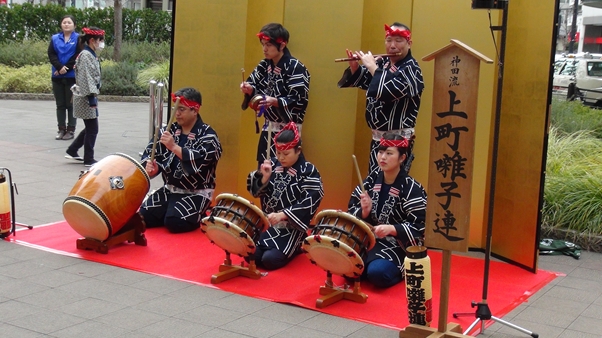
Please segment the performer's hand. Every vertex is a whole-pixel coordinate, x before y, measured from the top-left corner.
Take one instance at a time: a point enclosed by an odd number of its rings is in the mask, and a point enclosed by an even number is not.
[[[376,60],[375,58],[369,50],[368,54],[361,51],[358,52],[356,52],[360,58],[364,66],[369,70],[372,75],[377,68],[376,64]]]
[[[271,106],[279,107],[279,102],[277,98],[269,96],[265,96],[265,99],[260,101],[260,107],[268,108]]]
[[[254,89],[248,82],[242,82],[240,86],[241,91],[245,94],[249,95],[253,93]]]
[[[372,200],[370,196],[369,196],[367,192],[365,192],[360,194],[360,202],[362,210],[362,216],[363,218],[367,218],[372,208]]]
[[[276,213],[271,213],[267,215],[267,217],[271,225],[274,225],[288,220],[288,218],[284,212],[278,212]]]
[[[168,131],[167,130],[163,132],[161,136],[160,141],[165,147],[171,151],[173,151],[173,149],[176,145],[173,135]]]
[[[68,68],[65,66],[63,66],[60,70],[59,72],[61,75],[66,73],[68,72]]]
[[[269,180],[272,172],[272,168],[270,159],[266,159],[261,165],[259,170],[263,177],[262,178],[262,184],[266,184]]]
[[[359,67],[359,63],[358,60],[350,60],[349,62],[349,66],[352,73],[355,73]],[[348,49],[346,49],[346,51],[348,58],[359,58],[359,56]]]
[[[145,169],[146,169],[148,175],[152,177],[158,173],[158,165],[155,159],[152,162],[147,160]]]
[[[394,226],[389,224],[381,224],[383,225],[378,225],[373,228],[374,234],[379,238],[383,238],[390,235],[391,236],[396,236],[397,234],[396,230]]]

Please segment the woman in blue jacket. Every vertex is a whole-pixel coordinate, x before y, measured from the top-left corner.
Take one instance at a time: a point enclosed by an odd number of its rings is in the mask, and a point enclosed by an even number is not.
[[[76,126],[76,119],[73,114],[72,93],[70,89],[75,83],[75,74],[74,70],[75,60],[78,53],[78,39],[79,35],[75,30],[75,21],[72,15],[65,15],[60,21],[61,32],[53,35],[49,44],[47,54],[52,67],[52,86],[56,104],[56,111],[58,130],[55,140],[66,140],[73,139]]]

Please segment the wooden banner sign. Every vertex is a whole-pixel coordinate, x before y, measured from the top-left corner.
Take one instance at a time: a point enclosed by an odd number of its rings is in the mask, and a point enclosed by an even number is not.
[[[470,222],[471,195],[478,92],[480,61],[492,63],[493,61],[457,40],[451,40],[451,44],[423,58],[426,62],[435,59],[432,113],[430,143],[427,216],[425,233],[427,246],[445,250],[467,252]]]

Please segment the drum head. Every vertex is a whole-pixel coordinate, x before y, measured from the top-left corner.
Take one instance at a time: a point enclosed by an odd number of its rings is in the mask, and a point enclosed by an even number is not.
[[[201,228],[210,240],[224,250],[232,254],[238,255],[242,257],[246,257],[254,253],[256,248],[252,238],[243,230],[238,226],[225,219],[218,217],[209,216],[202,219]]]
[[[360,277],[364,269],[364,262],[357,252],[346,244],[342,242],[327,236],[313,235],[306,238],[303,242],[302,248],[311,262],[324,270],[333,274],[354,278]]]
[[[349,221],[356,224],[359,227],[368,235],[369,242],[370,242],[367,248],[366,247],[367,251],[372,249],[376,243],[376,239],[373,233],[372,228],[368,224],[354,216],[348,213],[338,210],[331,209],[327,209],[319,212],[314,218],[319,221],[315,223],[319,226],[323,218],[341,218]]]
[[[219,201],[225,199],[229,200],[233,200],[244,205],[251,210],[260,217],[261,223],[257,225],[261,232],[265,231],[271,226],[269,221],[261,209],[244,198],[239,196],[235,194],[225,193],[221,193],[216,198],[216,203],[220,204]]]
[[[75,196],[71,196],[66,199],[63,204],[63,213],[68,224],[79,234],[84,237],[103,241],[112,235],[112,228],[109,220],[102,210],[101,210],[92,203],[82,198]]]

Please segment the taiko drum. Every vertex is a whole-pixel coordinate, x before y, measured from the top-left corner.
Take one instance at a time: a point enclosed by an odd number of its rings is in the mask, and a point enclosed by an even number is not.
[[[137,211],[150,188],[150,178],[140,163],[128,155],[120,153],[115,153],[104,158],[95,164],[80,177],[63,203],[63,214],[66,220],[75,231],[84,237],[103,241],[117,233]]]
[[[310,235],[303,241],[302,249],[311,262],[324,270],[333,274],[354,278],[359,277],[363,271],[364,267],[363,259],[368,251],[374,247],[376,240],[371,227],[361,220],[350,214],[336,210],[323,210],[316,215],[317,222]]]

